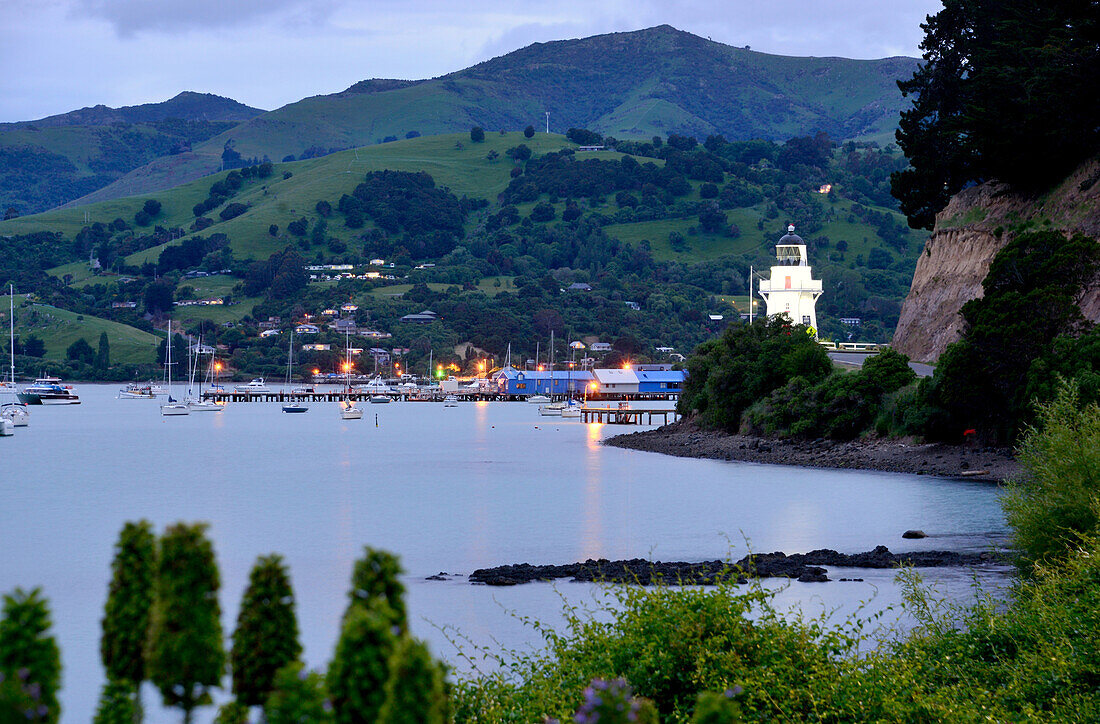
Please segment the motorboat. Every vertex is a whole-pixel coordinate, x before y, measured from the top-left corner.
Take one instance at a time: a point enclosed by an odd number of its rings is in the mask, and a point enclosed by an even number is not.
[[[129,383],[118,392],[118,399],[155,399],[157,395],[152,385],[148,383]]]
[[[282,412],[287,413],[304,413],[308,411],[309,407],[298,402],[294,402],[282,405]]]
[[[341,406],[340,414],[342,419],[361,419],[363,415],[363,410],[355,406],[355,405],[351,400],[346,400]]]
[[[9,420],[0,418],[0,436],[10,436],[14,434],[14,424]]]
[[[539,414],[543,416],[562,416],[562,413],[566,406],[565,402],[561,402],[557,403],[553,403],[546,405],[539,406]]]
[[[387,396],[393,392],[390,386],[386,384],[379,374],[363,385],[355,386],[354,391],[373,396],[378,395]]]
[[[457,407],[459,400],[456,395],[448,395],[444,397],[444,407]]]
[[[16,427],[27,426],[29,422],[29,412],[26,404],[17,402],[10,402],[0,405],[0,419],[8,420]]]
[[[386,404],[392,401],[391,396],[378,394],[370,396],[369,400],[371,404]]]
[[[43,377],[35,380],[33,384],[26,387],[18,394],[19,402],[30,405],[63,405],[80,404],[79,396],[74,393],[72,387],[68,385],[62,385],[60,379],[55,377]]]
[[[260,394],[272,392],[266,384],[264,378],[255,378],[245,385],[239,385],[233,388],[236,393],[252,394]]]
[[[527,398],[527,403],[538,404],[547,404],[551,403],[551,399],[547,396],[543,395],[532,395]]]

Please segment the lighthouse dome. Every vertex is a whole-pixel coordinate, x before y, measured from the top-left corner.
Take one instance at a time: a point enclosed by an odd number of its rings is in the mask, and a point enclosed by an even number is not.
[[[801,245],[805,243],[801,237],[794,233],[795,229],[794,224],[788,226],[787,233],[779,240],[778,244],[785,245]]]

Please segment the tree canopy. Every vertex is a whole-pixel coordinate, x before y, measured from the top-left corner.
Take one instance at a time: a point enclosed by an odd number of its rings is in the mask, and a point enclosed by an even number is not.
[[[922,45],[924,63],[910,79],[898,83],[903,95],[914,97],[913,106],[902,114],[896,139],[913,167],[893,174],[893,190],[913,227],[931,227],[935,217],[953,194],[971,183],[997,179],[1022,189],[1040,190],[1061,179],[1079,163],[1100,151],[1100,95],[1081,90],[1100,86],[1100,16],[1093,1],[1083,0],[1056,0],[1040,3],[1023,0],[945,0],[943,9],[926,20]]]

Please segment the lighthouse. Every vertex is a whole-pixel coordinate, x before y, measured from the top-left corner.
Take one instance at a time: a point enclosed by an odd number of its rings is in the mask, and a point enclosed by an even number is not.
[[[794,323],[807,326],[811,333],[816,336],[817,323],[815,305],[822,292],[822,281],[813,279],[804,240],[794,233],[796,227],[789,225],[787,234],[780,239],[776,246],[776,264],[771,267],[770,280],[760,280],[758,293],[766,301],[768,317],[784,314]]]

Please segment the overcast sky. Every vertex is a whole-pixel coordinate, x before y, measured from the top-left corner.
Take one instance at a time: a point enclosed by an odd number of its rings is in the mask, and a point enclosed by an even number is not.
[[[0,121],[28,120],[102,103],[113,107],[165,100],[184,90],[216,93],[259,108],[273,109],[308,96],[336,92],[371,77],[416,79],[442,75],[534,42],[573,38],[667,24],[720,42],[776,54],[876,58],[898,55],[919,56],[920,23],[942,6],[939,0],[619,0],[605,1],[453,0],[0,0]]]

